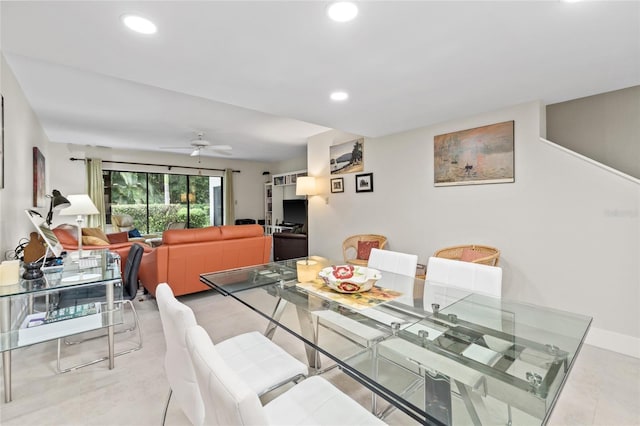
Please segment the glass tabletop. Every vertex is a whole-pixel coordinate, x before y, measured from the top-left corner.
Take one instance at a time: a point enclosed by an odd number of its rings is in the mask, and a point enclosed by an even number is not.
[[[31,279],[20,278],[17,284],[6,286],[0,286],[0,352],[10,351],[17,348],[82,332],[122,323],[122,313],[121,306],[114,307],[114,301],[121,301],[123,296],[119,256],[106,250],[87,250],[81,259],[70,253],[62,265],[51,266],[42,268],[42,276]]]
[[[547,308],[472,293],[466,290],[383,271],[374,288],[369,293],[341,294],[327,288],[319,278],[299,280],[299,276],[307,273],[299,263],[306,260],[291,260],[202,275],[201,281],[223,294],[234,298],[271,321],[267,334],[273,333],[275,326],[285,329],[306,344],[309,365],[321,370],[320,359],[338,364],[342,370],[415,419],[423,423],[444,424],[458,423],[461,415],[474,423],[496,422],[496,412],[507,421],[511,420],[512,410],[531,424],[545,424],[590,326],[591,318]],[[333,264],[328,259],[314,258],[318,268]],[[462,407],[456,412],[456,403]]]
[[[0,286],[0,298],[7,298],[34,293],[42,292],[53,289],[60,289],[95,282],[120,279],[120,259],[118,254],[107,250],[85,250],[81,260],[76,256],[78,252],[71,252],[66,256],[62,265],[52,266],[42,268],[43,276],[33,279],[25,279],[21,277],[17,284],[5,286]]]

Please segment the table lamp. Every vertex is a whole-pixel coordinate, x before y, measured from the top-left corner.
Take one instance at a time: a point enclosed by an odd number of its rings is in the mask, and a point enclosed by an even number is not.
[[[46,222],[49,227],[51,226],[53,214],[53,210],[60,210],[70,206],[71,205],[68,199],[63,196],[59,191],[54,189],[52,192],[52,195],[47,195],[48,198],[51,198],[49,211],[46,218]]]
[[[79,258],[83,258],[82,245],[82,224],[84,215],[91,215],[100,213],[90,198],[87,194],[81,194],[77,195],[70,195],[67,197],[71,205],[68,207],[60,211],[60,215],[71,216],[76,216],[78,238],[78,252]]]

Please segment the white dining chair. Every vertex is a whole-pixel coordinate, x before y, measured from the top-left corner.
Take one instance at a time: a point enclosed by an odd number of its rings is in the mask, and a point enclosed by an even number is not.
[[[430,257],[428,261],[427,272],[427,281],[431,283],[436,283],[466,289],[474,293],[478,293],[500,298],[502,294],[502,269],[498,267],[435,257]]]
[[[194,366],[195,374],[204,406],[204,425],[356,425],[385,425],[383,422],[320,376],[313,376],[294,386],[263,406],[254,390],[227,363],[213,344],[209,336],[201,326],[195,326],[186,330],[186,340],[187,350]]]
[[[204,419],[205,410],[196,379],[194,369],[187,351],[185,336],[187,329],[197,325],[194,313],[190,308],[177,300],[168,284],[162,283],[156,288],[156,299],[158,304],[166,345],[165,370],[170,387],[170,391],[163,415],[163,425],[165,420],[169,403],[173,393],[182,410],[193,425],[201,425]],[[258,332],[249,332],[232,337],[217,344],[217,352],[234,371],[256,395],[261,395],[286,383],[299,380],[308,375],[308,367],[290,355],[277,345]]]

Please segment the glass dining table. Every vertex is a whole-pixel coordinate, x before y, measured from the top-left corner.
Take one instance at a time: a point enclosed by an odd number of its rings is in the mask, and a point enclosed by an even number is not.
[[[337,263],[314,256],[312,261],[318,268],[308,277],[308,259],[296,259],[201,275],[201,281],[213,289],[245,305],[269,321],[265,334],[270,338],[279,327],[304,343],[309,366],[319,373],[334,366],[372,391],[372,408],[381,418],[397,408],[419,423],[441,425],[464,424],[545,424],[576,360],[591,323],[590,317],[529,304],[472,293],[467,290],[384,271],[373,289],[364,293],[344,294],[333,291],[317,276],[317,269]],[[388,401],[383,408],[377,399]]]

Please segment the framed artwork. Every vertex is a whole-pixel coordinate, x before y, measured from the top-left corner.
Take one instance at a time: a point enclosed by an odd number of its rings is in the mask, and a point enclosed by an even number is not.
[[[42,153],[37,147],[33,147],[33,207],[46,207],[46,201],[45,168],[45,159]]]
[[[330,147],[330,168],[331,174],[344,174],[358,172],[362,172],[364,169],[364,154],[363,150],[364,144],[364,138],[360,138],[355,140],[354,140]]]
[[[373,173],[367,173],[365,174],[360,174],[355,176],[356,182],[356,192],[373,192]]]
[[[340,193],[344,192],[344,183],[343,178],[333,178],[330,180],[331,188],[331,193]]]
[[[434,136],[434,186],[448,186],[499,183],[511,183],[515,181],[514,176],[514,120],[500,123]]]
[[[2,95],[0,95],[0,189],[4,188],[4,129],[4,99]]]

